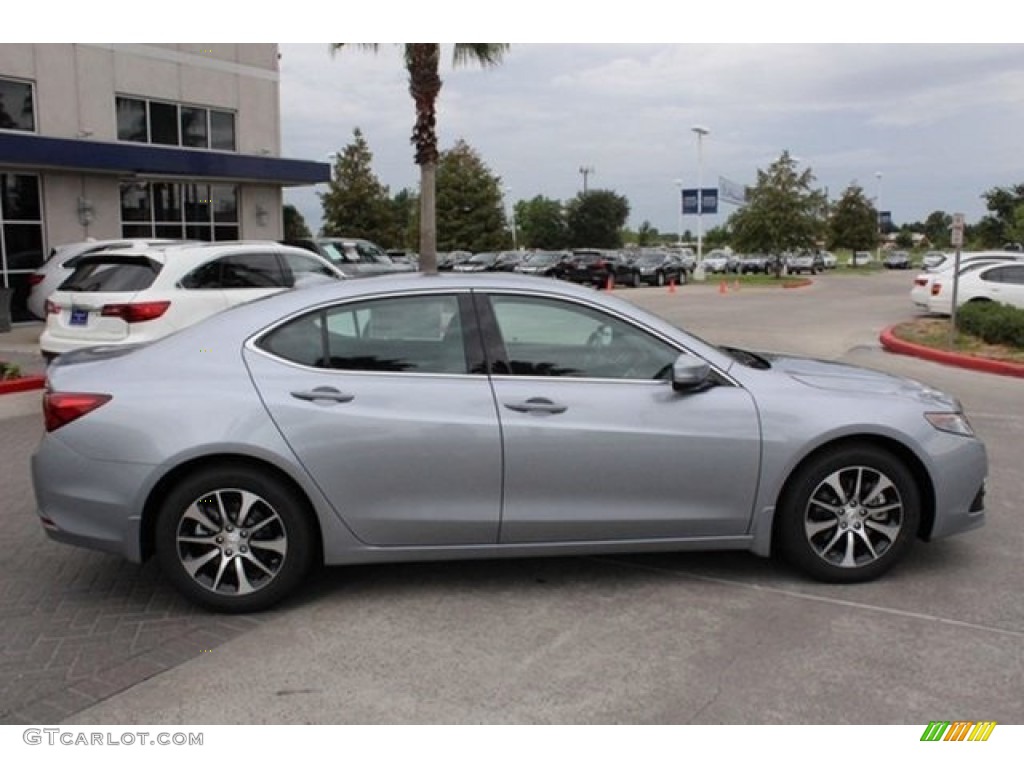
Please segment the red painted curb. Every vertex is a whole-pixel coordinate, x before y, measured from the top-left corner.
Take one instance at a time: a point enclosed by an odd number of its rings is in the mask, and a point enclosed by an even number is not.
[[[891,352],[917,357],[948,365],[1001,375],[1024,378],[1024,364],[988,359],[939,350],[911,343],[897,338],[893,333],[894,325],[882,330],[879,338],[883,346]]]
[[[809,278],[804,278],[800,281],[784,283],[783,286],[784,289],[790,289],[806,287],[812,285],[814,281]]]
[[[45,376],[27,376],[20,378],[0,381],[0,395],[32,390],[37,389],[43,389],[45,382]]]

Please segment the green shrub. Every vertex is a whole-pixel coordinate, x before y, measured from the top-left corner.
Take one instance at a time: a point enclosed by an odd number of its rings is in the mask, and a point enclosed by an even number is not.
[[[1024,310],[1015,308],[1005,304],[987,301],[975,301],[962,306],[957,313],[959,330],[982,339],[988,343],[1006,345],[1024,349]]]

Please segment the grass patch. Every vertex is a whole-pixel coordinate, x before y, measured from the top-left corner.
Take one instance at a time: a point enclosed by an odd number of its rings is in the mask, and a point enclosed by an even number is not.
[[[893,335],[904,341],[938,350],[949,351],[981,358],[1019,363],[1024,363],[1024,349],[1007,345],[989,344],[977,337],[958,331],[955,336],[952,349],[950,345],[950,320],[946,318],[919,318],[895,326],[892,330]]]

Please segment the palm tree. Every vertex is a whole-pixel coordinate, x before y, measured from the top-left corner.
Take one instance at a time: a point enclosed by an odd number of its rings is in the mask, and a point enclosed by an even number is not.
[[[415,148],[415,161],[421,170],[420,193],[420,269],[431,274],[437,271],[437,243],[435,194],[437,165],[439,157],[436,127],[436,101],[442,85],[440,74],[440,44],[435,43],[403,44],[405,64],[409,77],[409,91],[415,103],[416,118],[411,140]],[[474,62],[486,67],[499,65],[509,44],[484,43],[480,44],[456,43],[454,47],[453,66]],[[330,44],[331,53],[337,53],[346,43]],[[379,44],[358,44],[362,47],[376,51]]]

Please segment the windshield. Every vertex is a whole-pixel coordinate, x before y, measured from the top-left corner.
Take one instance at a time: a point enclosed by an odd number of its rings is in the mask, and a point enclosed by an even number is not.
[[[489,265],[498,259],[498,255],[494,253],[478,253],[471,257],[467,262],[471,264],[478,264]]]

